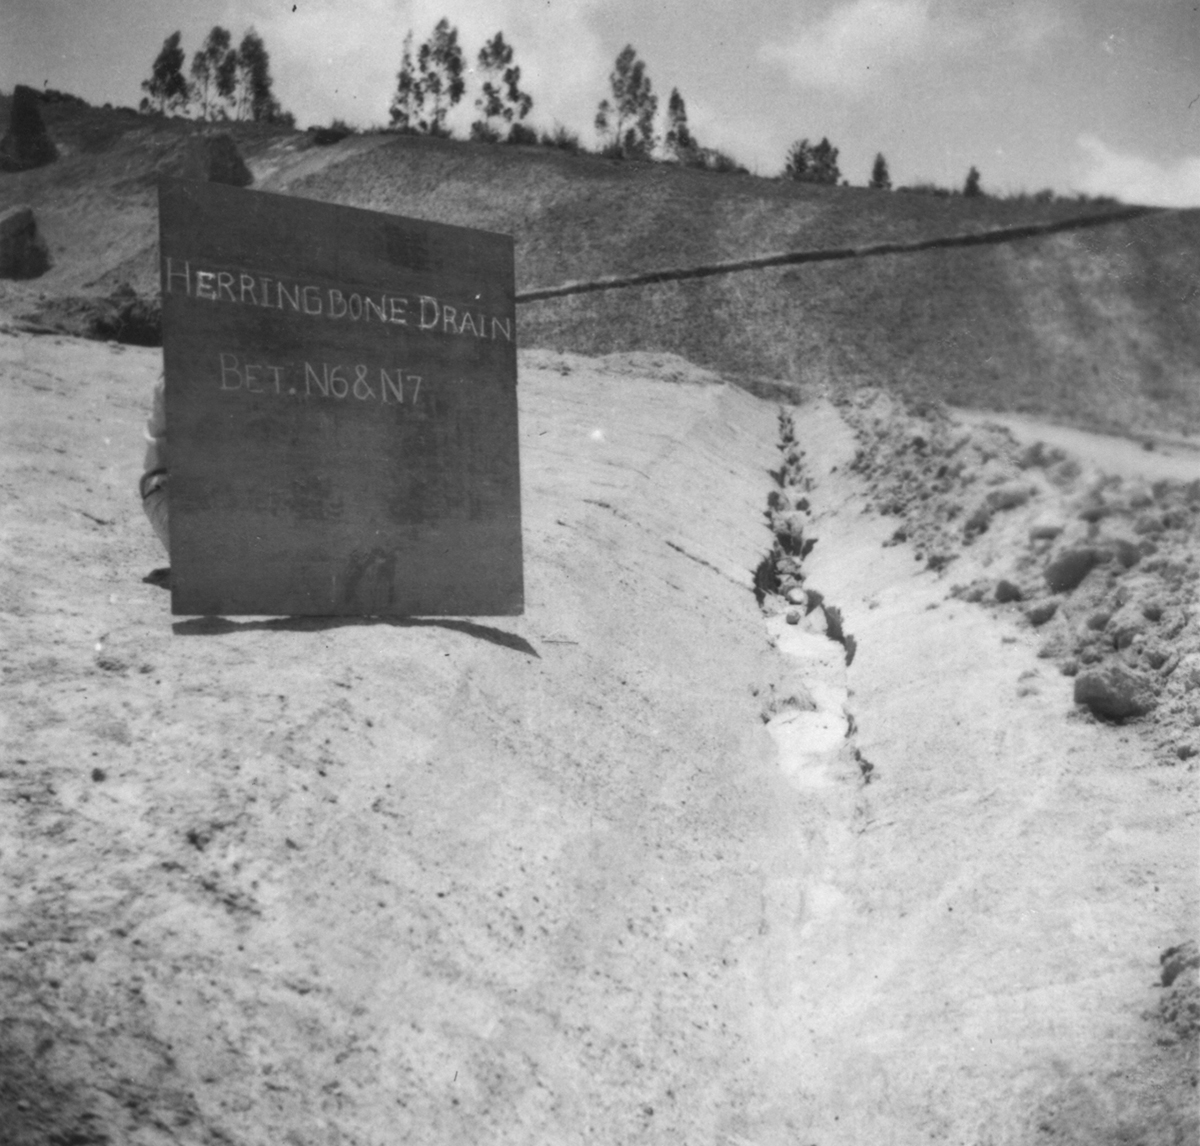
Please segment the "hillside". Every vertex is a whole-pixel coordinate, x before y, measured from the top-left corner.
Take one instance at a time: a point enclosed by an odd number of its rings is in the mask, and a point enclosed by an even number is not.
[[[523,345],[596,354],[635,349],[672,351],[751,386],[764,382],[874,384],[963,406],[1044,415],[1064,423],[1123,432],[1200,433],[1200,211],[1182,211],[1001,246],[902,255],[746,273],[526,304],[519,313]],[[526,148],[491,147],[409,137],[354,137],[328,148],[307,148],[307,137],[236,126],[235,134],[260,188],[514,234],[519,290],[576,280],[770,253],[918,239],[1070,217],[1099,207],[827,188]],[[48,104],[45,119],[65,156],[57,165],[0,180],[0,209],[24,200],[36,206],[57,265],[37,284],[5,287],[0,300],[9,310],[38,309],[37,295],[105,294],[125,280],[145,294],[156,290],[154,182],[159,172],[178,171],[194,124]]]
[[[1043,406],[1075,424],[1116,419],[1119,400],[1162,438],[1195,399],[1183,373],[1121,389],[1108,373],[1055,388],[950,366],[995,353],[1097,361],[1110,337],[1184,357],[1188,264],[1196,212],[988,251],[885,259],[586,296],[523,308],[518,380],[525,613],[507,617],[172,617],[164,553],[139,506],[145,419],[161,350],[63,335],[121,282],[155,291],[155,177],[184,164],[192,125],[51,104],[59,163],[0,183],[4,199],[34,202],[57,261],[45,278],[0,289],[0,1146],[376,1146],[390,1142],[764,1146],[948,1143],[999,1146],[1178,1146],[1200,1139],[1200,886],[1196,878],[1200,759],[1200,487],[1194,446],[1120,439],[1018,416],[898,399],[887,387]],[[515,231],[521,286],[787,247],[851,243],[1052,218],[1072,208],[821,190],[571,156],[376,136],[303,149],[301,135],[239,131],[259,186]],[[528,347],[559,342],[622,347],[604,358]],[[725,366],[714,372],[645,346],[677,345]],[[863,304],[895,288],[890,327]],[[392,542],[402,578],[412,551]]]
[[[6,719],[0,733],[0,1137],[7,1146],[376,1146],[380,1143],[748,1143],[983,1142],[1006,1146],[1172,1146],[1196,1140],[1196,971],[1186,960],[1175,985],[1159,958],[1197,935],[1196,838],[1200,636],[1195,619],[1195,501],[1176,482],[1108,484],[1100,544],[1125,536],[1135,516],[1160,515],[1152,561],[1099,569],[1038,627],[1025,614],[1049,598],[1030,526],[1054,517],[1077,546],[1098,475],[1045,451],[1032,469],[1005,435],[901,415],[878,395],[838,406],[814,397],[790,413],[795,448],[781,453],[777,409],[671,357],[521,354],[520,402],[527,612],[520,618],[170,618],[167,594],[142,578],[163,556],[135,501],[145,400],[162,360],[154,349],[0,332],[0,593]],[[1117,596],[1161,606],[1127,651],[1162,695],[1154,718],[1113,726],[1074,708],[1062,657],[1098,653],[1093,617]],[[770,545],[767,503],[817,545],[803,563],[805,617],[778,597],[756,607],[752,571]],[[947,510],[1023,484],[1029,500],[1008,499],[973,546],[952,543]],[[1027,603],[995,603],[999,576],[1015,580]],[[913,552],[954,557],[948,576],[913,560]],[[1166,639],[1175,653],[1157,672],[1147,660]],[[983,583],[987,604],[953,588]]]

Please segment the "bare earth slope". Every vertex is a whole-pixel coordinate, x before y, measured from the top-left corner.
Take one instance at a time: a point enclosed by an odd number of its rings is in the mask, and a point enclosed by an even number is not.
[[[1195,1028],[1160,1016],[1159,952],[1197,934],[1195,772],[1162,764],[1143,725],[1109,726],[1078,716],[1063,677],[1018,613],[969,604],[950,591],[1008,559],[1000,520],[940,575],[890,539],[897,519],[863,511],[878,494],[854,465],[861,416],[815,397],[793,411],[806,495],[807,578],[856,640],[853,660],[814,621],[755,604],[753,572],[773,541],[763,513],[779,472],[777,410],[675,358],[638,355],[599,360],[525,351],[519,374],[529,611],[504,622],[171,619],[165,593],[139,580],[161,558],[134,502],[143,407],[160,360],[156,351],[0,334],[4,743],[0,780],[0,1121],[11,1144],[273,1144],[703,1142],[781,1146],[798,1142],[1183,1143],[1195,1140]],[[1058,506],[1052,484],[1011,517]]]

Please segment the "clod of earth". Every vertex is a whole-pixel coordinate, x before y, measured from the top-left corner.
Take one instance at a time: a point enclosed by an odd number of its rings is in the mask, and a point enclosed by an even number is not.
[[[1063,526],[1059,521],[1037,521],[1029,528],[1029,537],[1031,541],[1051,541],[1057,538],[1063,531]]]
[[[1103,562],[1105,554],[1095,547],[1081,546],[1066,549],[1045,568],[1044,576],[1048,587],[1054,592],[1067,592],[1077,587],[1094,567]]]
[[[1022,590],[1013,582],[1002,578],[997,584],[995,591],[995,598],[997,602],[1002,603],[1017,602],[1023,599]]]
[[[1010,510],[1024,505],[1030,498],[1033,492],[1028,486],[1011,484],[999,487],[989,492],[986,499],[989,507],[996,511]]]
[[[1200,969],[1200,945],[1194,940],[1189,940],[1180,945],[1171,947],[1165,950],[1160,957],[1162,986],[1170,987],[1179,975],[1188,969]]]
[[[1026,612],[1027,617],[1032,625],[1040,626],[1051,620],[1057,611],[1058,605],[1056,601],[1048,600],[1031,605]]]
[[[1075,677],[1074,696],[1075,703],[1086,705],[1097,715],[1108,719],[1121,720],[1146,714],[1154,708],[1157,700],[1154,682],[1145,674],[1115,661],[1083,670]]]

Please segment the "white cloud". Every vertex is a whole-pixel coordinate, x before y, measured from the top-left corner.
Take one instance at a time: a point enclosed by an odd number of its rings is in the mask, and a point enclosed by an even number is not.
[[[797,85],[851,92],[860,91],[891,68],[915,61],[929,62],[934,58],[948,55],[1014,53],[1026,57],[1040,51],[1060,36],[1066,24],[1063,15],[1039,2],[1013,0],[1002,6],[991,0],[840,0],[822,19],[802,29],[789,43],[766,45],[760,52],[761,59],[786,65]]]
[[[1116,152],[1094,135],[1084,134],[1076,141],[1083,154],[1073,185],[1077,190],[1090,195],[1108,195],[1128,203],[1169,207],[1200,207],[1200,156],[1186,156],[1168,166],[1140,156]]]
[[[859,90],[891,64],[918,54],[930,39],[929,0],[853,0],[835,8],[821,21],[803,30],[799,36],[788,44],[765,46],[762,52],[763,58],[786,65],[797,83],[812,87]]]
[[[1039,4],[1015,9],[1011,13],[1008,31],[1008,46],[1020,52],[1031,53],[1040,50],[1063,35],[1068,24],[1062,12]]]

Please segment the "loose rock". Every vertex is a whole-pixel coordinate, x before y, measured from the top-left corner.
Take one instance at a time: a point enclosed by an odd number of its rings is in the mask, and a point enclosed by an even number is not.
[[[1051,520],[1036,521],[1030,528],[1029,535],[1030,541],[1042,541],[1056,539],[1063,531],[1063,526],[1060,522]]]
[[[1047,600],[1032,605],[1026,610],[1026,615],[1033,626],[1043,625],[1053,618],[1058,608],[1057,601]]]
[[[1111,635],[1117,648],[1122,649],[1129,647],[1138,635],[1146,633],[1147,624],[1140,608],[1131,603],[1124,606],[1111,616],[1109,626]]]
[[[997,602],[1002,603],[1017,602],[1023,600],[1023,594],[1020,588],[1012,582],[1006,579],[1001,579],[998,583],[995,590],[995,598]]]
[[[1200,653],[1191,652],[1182,656],[1177,666],[1176,670],[1185,690],[1189,691],[1200,688]]]
[[[1144,715],[1153,709],[1156,703],[1155,689],[1151,679],[1144,674],[1117,662],[1112,662],[1083,670],[1075,678],[1074,699],[1077,704],[1087,705],[1097,716],[1118,720]]]
[[[1008,484],[999,487],[989,492],[986,500],[989,507],[996,511],[1010,510],[1024,505],[1030,498],[1032,491],[1028,486],[1016,484]]]
[[[1131,568],[1141,560],[1142,552],[1139,546],[1128,540],[1117,538],[1112,543],[1115,557],[1125,569]]]
[[[1067,592],[1077,587],[1092,569],[1101,563],[1104,555],[1095,547],[1081,546],[1065,550],[1046,567],[1044,575],[1048,586],[1053,592]]]
[[[1195,940],[1187,940],[1183,944],[1166,949],[1160,957],[1162,986],[1170,987],[1179,975],[1188,969],[1200,969],[1200,947]]]

